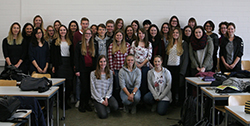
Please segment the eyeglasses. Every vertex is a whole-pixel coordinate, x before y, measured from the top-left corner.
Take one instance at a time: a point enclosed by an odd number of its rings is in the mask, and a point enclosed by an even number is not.
[[[213,26],[207,25],[204,27],[211,27]]]
[[[172,22],[177,22],[177,20],[172,20]]]
[[[42,32],[38,32],[35,34],[42,34]]]

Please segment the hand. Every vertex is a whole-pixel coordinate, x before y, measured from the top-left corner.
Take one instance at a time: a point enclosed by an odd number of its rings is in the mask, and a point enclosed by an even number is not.
[[[153,66],[150,62],[149,64],[149,68],[152,69],[153,67]]]
[[[17,68],[21,65],[17,64],[13,66],[17,67],[15,68]]]
[[[37,69],[39,73],[43,73],[43,70],[39,67],[37,67]]]
[[[80,72],[76,72],[75,75],[79,77],[80,76]]]
[[[52,67],[52,72],[55,73],[55,67]]]
[[[203,66],[200,70],[200,72],[205,72],[205,68]]]
[[[230,67],[228,68],[232,69],[236,66],[233,64],[232,64],[228,66]]]
[[[106,97],[105,99],[102,103],[103,105],[108,106],[108,101]]]
[[[159,99],[156,99],[156,101],[159,101]]]
[[[47,71],[47,69],[45,67],[44,70],[41,72],[46,73]]]
[[[201,69],[199,67],[195,68],[200,72]]]
[[[128,96],[128,100],[132,102],[134,102],[133,97],[134,99],[134,94],[132,93]]]

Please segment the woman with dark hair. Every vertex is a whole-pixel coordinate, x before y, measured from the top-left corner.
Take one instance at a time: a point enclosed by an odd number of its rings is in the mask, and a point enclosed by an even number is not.
[[[93,35],[94,37],[97,33],[97,25],[96,24],[92,24],[94,25],[90,25],[92,26],[90,27],[93,33]]]
[[[215,27],[214,23],[210,20],[208,22],[207,20],[203,26],[204,30],[205,28],[206,34],[206,35],[212,38],[214,47],[213,56],[213,66],[212,70],[213,72],[217,71],[217,53],[219,45],[219,41],[218,36],[216,33],[212,32],[213,31]]]
[[[125,41],[129,43],[131,45],[133,41],[137,40],[136,39],[136,35],[135,35],[133,27],[130,25],[128,25],[125,29]]]
[[[189,17],[188,24],[191,28],[192,29],[193,29],[197,26],[197,22],[196,22],[195,18],[191,17],[190,19]]]
[[[109,107],[112,111],[116,111],[118,108],[118,104],[116,100],[112,95],[113,83],[113,72],[109,69],[108,64],[107,58],[103,55],[102,55],[98,58],[97,63],[97,65],[96,70],[92,71],[90,75],[91,84],[90,89],[91,87],[91,95],[94,100],[94,104],[97,114],[99,118],[104,119],[108,117],[109,109],[108,111]]]
[[[186,26],[185,26],[183,30],[183,34],[182,39],[189,44],[190,42],[190,41],[192,34],[192,27],[188,25]]]
[[[170,27],[170,28],[172,31],[175,27],[179,27],[180,29],[179,18],[178,20],[177,15],[176,17],[175,15],[171,17],[169,21]]]
[[[59,32],[59,27],[62,25],[60,21],[58,20],[54,21],[54,22],[53,26],[55,30],[55,35],[54,33],[55,38],[58,38],[59,34],[58,36]]]
[[[198,26],[194,28],[192,37],[191,37],[189,45],[189,55],[191,62],[191,76],[195,76],[198,72],[204,72],[211,71],[213,67],[213,47],[214,49],[212,38],[206,35],[205,32],[205,31],[202,26]]]
[[[124,22],[122,18],[118,18],[115,22],[115,26],[114,31],[118,30],[119,29],[123,31],[124,31]]]
[[[68,36],[68,31],[66,26],[65,25],[61,25],[59,28],[59,35],[57,39],[54,39],[51,45],[51,54],[52,72],[55,73],[55,77],[60,78],[65,78],[65,101],[69,100],[70,92],[72,87],[71,87],[73,79],[73,61],[74,57],[73,48],[74,48],[73,45]],[[64,90],[63,85],[60,85],[59,94],[60,92],[60,102],[62,102],[63,90]],[[65,104],[65,109],[67,109],[71,108],[69,104],[66,102]]]
[[[219,45],[221,45],[221,42],[222,38],[226,37],[227,33],[227,28],[228,22],[224,21],[226,22],[221,22],[219,25],[219,34],[221,35],[219,39]]]
[[[48,44],[45,40],[44,38],[44,34],[41,28],[39,28],[39,27],[35,29],[32,36],[31,42],[29,46],[29,55],[31,64],[30,67],[30,74],[31,74],[35,71],[37,73],[45,73],[49,72],[47,71],[49,63],[49,48]]]
[[[90,28],[86,28],[83,32],[83,34],[81,42],[77,43],[75,50],[75,55],[74,59],[75,63],[75,75],[79,77],[80,79],[81,84],[80,85],[81,90],[80,97],[80,104],[78,108],[79,111],[81,112],[92,111],[92,109],[88,102],[91,98],[90,85],[90,75],[91,71],[95,70],[96,66],[97,52],[97,44],[94,44],[94,39],[92,36],[93,34]]]
[[[26,23],[23,28],[22,31],[22,36],[24,40],[28,43],[30,43],[32,37],[32,33],[34,29],[33,25],[30,23]]]
[[[79,31],[79,27],[77,22],[74,20],[73,20],[69,23],[68,28],[68,30],[69,34],[68,32],[69,38],[71,41],[72,43],[73,41],[74,33],[78,31]]]
[[[149,40],[152,44],[153,49],[152,52],[152,57],[154,57],[156,55],[160,55],[165,58],[165,47],[164,43],[161,39],[161,35],[160,35],[158,27],[154,24],[153,24],[149,27],[148,34],[148,42]],[[150,60],[151,66],[149,67],[153,68],[153,59]]]
[[[171,101],[172,101],[171,86],[172,81],[172,77],[170,71],[162,66],[162,64],[163,60],[161,56],[157,55],[154,58],[154,68],[149,71],[147,77],[148,75],[148,85],[150,92],[149,92],[143,97],[145,103],[152,105],[151,111],[154,112],[157,108],[157,113],[160,115],[165,115],[167,111]]]
[[[33,24],[34,28],[40,27],[42,29],[43,33],[45,33],[44,24],[42,17],[40,15],[36,15],[33,19]]]
[[[162,24],[161,29],[161,33],[162,41],[164,42],[165,48],[166,49],[169,42],[169,38],[171,37],[170,32],[170,28],[169,23],[166,22]]]
[[[227,26],[227,36],[223,38],[222,37],[220,48],[220,68],[223,74],[225,72],[240,71],[241,69],[241,57],[243,56],[243,52],[244,44],[242,39],[234,34],[235,32],[236,27],[234,23],[230,22]]]
[[[138,32],[138,31],[140,28],[139,21],[138,20],[134,20],[131,22],[131,26],[133,27],[136,37]]]
[[[140,90],[143,97],[148,91],[147,82],[147,73],[149,70],[150,61],[152,56],[152,46],[151,42],[148,41],[147,32],[144,28],[140,28],[138,33],[137,40],[133,42],[131,48],[130,53],[134,55],[135,55],[135,63],[138,68],[141,69],[141,73],[142,73]]]
[[[28,44],[25,40],[24,42],[21,32],[21,27],[19,23],[15,22],[10,26],[9,32],[7,37],[3,39],[2,46],[3,55],[5,59],[5,67],[10,66],[8,65],[13,65],[17,68],[18,68],[23,71],[22,72],[27,74],[28,73],[28,69],[26,63],[25,65],[25,61],[27,58],[27,52],[28,48],[27,44]]]
[[[171,91],[173,95],[173,102],[175,105],[177,104],[181,105],[184,101],[185,96],[184,95],[185,90],[184,86],[185,82],[185,77],[188,64],[189,60],[188,49],[188,43],[182,40],[182,33],[181,29],[177,27],[173,30],[173,34],[169,42],[168,46],[166,50],[166,55],[164,63],[164,67],[165,67],[171,72],[172,78],[172,86]]]

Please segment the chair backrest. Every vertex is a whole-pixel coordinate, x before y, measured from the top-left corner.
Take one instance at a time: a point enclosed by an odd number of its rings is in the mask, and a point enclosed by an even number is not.
[[[16,86],[17,85],[17,81],[15,80],[0,80],[0,86]]]
[[[249,100],[250,100],[250,95],[231,95],[230,97],[229,95],[228,101],[228,105],[231,106],[236,106],[245,105],[245,102]]]
[[[250,61],[248,60],[242,60],[241,62],[242,66],[242,70],[246,70],[250,71]]]
[[[33,72],[31,76],[32,77],[36,78],[40,78],[44,77],[51,78],[51,75],[49,74],[42,74],[34,72]]]

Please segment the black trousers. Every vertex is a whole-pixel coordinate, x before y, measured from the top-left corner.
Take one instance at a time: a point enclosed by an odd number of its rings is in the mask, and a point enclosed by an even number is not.
[[[79,107],[84,108],[87,106],[89,101],[91,97],[90,86],[90,74],[92,70],[92,68],[88,67],[86,67],[85,72],[80,72],[80,78],[81,86],[80,84],[81,89],[80,98],[80,103]]]
[[[172,78],[172,83],[171,87],[172,97],[173,103],[174,103],[178,102],[179,96],[179,92],[180,86],[179,81],[180,83],[180,67],[178,66],[167,66],[167,69],[171,72]]]

